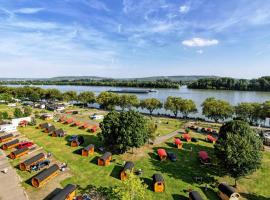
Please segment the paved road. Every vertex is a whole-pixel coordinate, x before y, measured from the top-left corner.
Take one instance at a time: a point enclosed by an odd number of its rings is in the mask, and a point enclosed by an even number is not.
[[[2,150],[0,150],[0,196],[0,200],[28,200],[20,184],[20,181],[15,169],[11,166]],[[6,168],[8,169],[8,170],[7,174],[5,174],[1,171]]]
[[[181,129],[177,130],[173,132],[166,135],[160,136],[155,139],[154,144],[155,145],[160,144],[168,140],[173,137],[174,137],[180,133],[185,131],[183,130],[185,129]]]

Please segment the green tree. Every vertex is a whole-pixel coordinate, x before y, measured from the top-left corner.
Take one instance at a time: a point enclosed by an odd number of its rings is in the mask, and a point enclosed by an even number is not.
[[[94,103],[96,99],[95,98],[95,94],[92,92],[87,91],[79,93],[78,98],[78,100],[84,104],[90,103]]]
[[[23,115],[26,117],[30,116],[32,114],[32,110],[31,107],[27,106],[23,108]]]
[[[14,114],[14,118],[20,118],[24,116],[24,115],[21,109],[19,108],[15,108],[14,112],[13,116]]]
[[[2,118],[4,119],[8,119],[9,117],[9,115],[7,111],[3,111],[5,112],[2,112]]]
[[[77,93],[74,91],[67,91],[62,94],[62,99],[67,102],[72,101],[76,101],[77,99]]]
[[[128,173],[128,178],[123,181],[122,180],[119,186],[118,186],[114,189],[114,193],[117,195],[120,200],[151,200],[151,197],[147,194],[146,189],[147,189],[147,185],[143,183],[143,181],[137,176],[132,173]]]
[[[132,106],[136,107],[139,103],[139,100],[136,95],[130,95],[126,94],[124,95],[120,95],[118,101],[118,106],[120,106],[122,110],[122,111],[126,109],[126,108],[130,110]]]
[[[236,106],[235,107],[235,113],[237,117],[248,121],[250,123],[257,123],[262,117],[263,119],[263,113],[265,113],[264,109],[268,110],[266,108],[265,106],[263,109],[263,105],[259,103],[251,103],[243,102],[245,103],[240,103]]]
[[[190,99],[182,99],[181,102],[180,107],[180,111],[185,119],[186,118],[187,118],[189,114],[194,113],[198,112],[197,111],[197,109],[195,103]]]
[[[149,99],[145,99],[141,100],[140,105],[141,108],[143,109],[147,109],[149,112],[151,116],[154,110],[162,108],[162,104],[158,99],[154,98],[147,98]]]
[[[177,116],[180,111],[181,104],[182,98],[180,97],[175,97],[169,96],[166,101],[164,105],[164,107],[165,109],[170,111],[173,112],[174,116],[177,117]]]
[[[5,101],[7,103],[12,101],[12,95],[11,95],[7,93],[3,93],[1,94],[0,95],[0,100]]]
[[[144,145],[149,138],[148,126],[147,122],[144,118],[139,112],[131,110],[126,112],[119,112],[113,111],[104,117],[104,119],[100,126],[102,131],[99,136],[106,146],[110,146],[121,151],[121,152],[125,152],[130,148],[137,148]]]
[[[47,89],[45,93],[45,98],[51,100],[57,100],[61,99],[61,92],[57,89]]]
[[[219,137],[215,145],[215,153],[217,157],[219,162],[220,168],[224,170],[226,174],[234,178],[235,180],[235,186],[237,180],[242,177],[249,175],[255,171],[260,167],[262,159],[262,153],[261,151],[262,147],[262,143],[260,139],[251,128],[247,122],[242,121],[238,120],[234,120],[225,124],[220,128]]]
[[[118,104],[119,100],[119,95],[111,92],[102,92],[98,95],[97,99],[97,103],[99,103],[101,107],[101,108],[109,110],[114,110],[116,105]]]
[[[213,97],[209,97],[211,98],[207,98],[202,104],[203,110],[203,116],[204,114],[207,118],[212,119],[216,122],[217,122],[220,120],[224,120],[228,118],[232,117],[232,116],[234,112],[234,108],[227,102],[222,100],[218,100]]]

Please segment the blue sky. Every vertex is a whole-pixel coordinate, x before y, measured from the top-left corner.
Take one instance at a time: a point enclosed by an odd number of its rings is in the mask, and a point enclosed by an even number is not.
[[[229,0],[225,1],[217,0],[0,0],[0,61],[1,77],[46,77],[72,75],[93,75],[111,77],[139,77],[163,75],[215,75],[248,78],[253,78],[270,74],[270,0]]]

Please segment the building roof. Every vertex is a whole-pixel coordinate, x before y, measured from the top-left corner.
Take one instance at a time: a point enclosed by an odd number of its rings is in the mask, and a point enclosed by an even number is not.
[[[90,144],[83,149],[87,151],[88,151],[93,148],[94,148],[94,145],[92,144]]]
[[[183,134],[183,138],[187,140],[187,139],[191,139],[190,135],[188,134]]]
[[[161,174],[155,173],[157,174],[154,174],[152,178],[153,178],[153,182],[164,182],[164,179]]]
[[[61,129],[58,129],[54,131],[56,135],[63,135],[65,133],[63,129],[59,128]]]
[[[69,184],[64,187],[66,188],[64,188],[51,199],[52,200],[66,200],[66,199],[68,196],[70,194],[74,191],[76,190],[76,185],[70,184]]]
[[[17,155],[21,154],[21,153],[26,151],[30,149],[27,147],[23,147],[23,148],[16,150],[12,153],[15,155]]]
[[[130,170],[132,170],[134,167],[134,163],[130,161],[127,161],[124,166],[123,169],[123,171]]]
[[[23,162],[26,166],[28,166],[37,161],[45,157],[44,153],[40,153],[28,159]]]
[[[205,151],[200,151],[199,154],[200,159],[205,160],[209,159],[208,153]]]
[[[17,139],[13,140],[2,145],[10,146],[18,143],[20,142],[18,141],[20,140]]]
[[[99,159],[106,160],[111,156],[113,155],[109,152],[105,152],[101,158]]]
[[[44,124],[40,124],[40,127],[43,129],[47,128],[51,125],[48,123],[42,123]]]
[[[159,156],[167,156],[166,150],[162,149],[158,149],[157,152]]]
[[[227,184],[225,183],[221,183],[218,185],[218,189],[223,193],[229,197],[234,193],[235,193],[235,189]]]
[[[40,180],[38,181],[42,181],[44,180],[48,177],[55,172],[59,170],[59,166],[56,164],[55,164],[50,167],[44,170],[40,173],[33,177],[34,178]]]
[[[175,139],[175,144],[177,145],[182,144],[182,141],[178,138]]]
[[[195,191],[191,191],[189,194],[190,199],[193,200],[203,200],[203,199],[200,194],[199,192]]]

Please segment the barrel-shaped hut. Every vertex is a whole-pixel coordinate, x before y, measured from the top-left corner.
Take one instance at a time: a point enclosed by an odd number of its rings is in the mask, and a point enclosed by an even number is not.
[[[166,150],[162,149],[158,149],[157,152],[159,157],[161,161],[163,161],[167,159],[167,155]]]
[[[71,147],[77,147],[83,144],[84,143],[84,139],[83,136],[80,135],[78,136],[73,140],[71,142]]]
[[[29,152],[29,148],[27,147],[23,147],[25,148],[19,149],[10,153],[9,156],[10,158],[14,160],[15,159],[20,157],[28,153]]]
[[[66,120],[65,123],[68,124],[72,124],[74,121],[74,119],[72,118],[70,118]]]
[[[65,116],[61,116],[58,121],[61,123],[64,123],[66,121],[66,117]]]
[[[56,127],[53,125],[51,125],[45,129],[44,132],[47,133],[51,133],[56,130]]]
[[[2,149],[5,150],[7,150],[18,146],[19,145],[19,141],[20,140],[17,139],[13,140],[2,145]]]
[[[14,138],[14,135],[12,134],[5,134],[7,135],[0,136],[0,143],[8,141]]]
[[[89,145],[83,148],[82,151],[82,156],[88,157],[87,156],[95,154],[94,153],[94,145],[93,144],[89,144]]]
[[[40,153],[26,160],[19,164],[19,166],[20,170],[25,171],[30,169],[31,167],[32,166],[45,159],[45,157],[44,153]]]
[[[51,135],[53,137],[64,137],[65,135],[65,133],[63,129],[57,129],[53,131]]]
[[[70,184],[67,185],[60,191],[54,196],[50,199],[53,200],[73,200],[76,196],[76,185]]]
[[[209,157],[207,152],[205,151],[200,151],[199,154],[199,158],[202,164],[208,164],[212,161],[210,161],[210,157]]]
[[[203,199],[198,191],[193,191],[189,192],[189,200],[203,200]]]
[[[105,166],[109,165],[112,158],[112,154],[110,152],[106,152],[102,155],[103,156],[99,158],[98,161],[98,165],[101,166]]]
[[[239,200],[240,198],[240,194],[236,192],[236,190],[232,187],[225,183],[220,183],[218,186],[219,191],[218,194],[220,198],[220,199],[225,200]]]
[[[81,124],[81,122],[79,121],[75,121],[72,125],[73,126],[77,126],[78,128]]]
[[[161,174],[154,174],[152,178],[153,180],[153,188],[154,192],[164,192],[165,188],[165,183],[164,179]]]
[[[183,144],[181,140],[178,138],[175,139],[175,144],[177,148],[178,149],[182,149],[183,148]]]
[[[134,168],[134,163],[130,161],[126,162],[123,168],[120,173],[120,180],[124,180],[128,177],[128,173],[132,173]]]
[[[56,164],[55,164],[50,167],[46,169],[45,169],[40,173],[34,176],[31,180],[32,186],[36,188],[38,188],[42,186],[47,183],[47,182],[58,174],[59,170],[59,166]]]
[[[187,133],[185,134],[183,134],[183,138],[185,141],[190,142],[191,140],[191,136]]]
[[[90,128],[89,131],[89,132],[94,133],[97,131],[98,127],[96,126],[94,126]]]
[[[38,128],[43,129],[45,129],[49,127],[51,125],[48,123],[43,123],[39,124]]]
[[[207,135],[206,140],[207,141],[211,143],[215,144],[215,143],[217,139],[210,135]]]
[[[83,125],[78,128],[82,129],[86,129],[90,126],[89,125],[88,123],[84,123]]]

